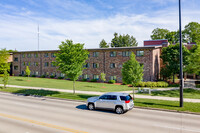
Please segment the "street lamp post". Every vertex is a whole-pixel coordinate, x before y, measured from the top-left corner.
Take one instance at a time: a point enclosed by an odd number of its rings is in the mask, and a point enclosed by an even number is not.
[[[181,23],[181,0],[179,0],[179,34],[180,48],[180,77],[179,75],[180,79],[180,107],[183,107],[183,85],[184,87],[183,80],[183,64],[182,49],[182,38]]]

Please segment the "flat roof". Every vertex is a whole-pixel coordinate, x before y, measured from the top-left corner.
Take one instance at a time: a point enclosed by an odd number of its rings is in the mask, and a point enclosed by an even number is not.
[[[163,47],[161,46],[143,46],[139,47],[135,46],[136,47],[121,47],[107,48],[89,48],[85,50],[90,50],[88,51],[92,50],[90,51],[99,50],[116,50],[131,49],[155,49]],[[38,50],[40,51],[36,50],[34,51],[23,51],[11,52],[14,53],[20,53],[35,52],[57,52],[60,50]]]

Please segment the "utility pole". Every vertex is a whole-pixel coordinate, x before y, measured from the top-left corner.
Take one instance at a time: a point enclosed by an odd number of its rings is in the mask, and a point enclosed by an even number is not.
[[[38,25],[38,52],[39,50],[39,23]]]
[[[180,81],[180,107],[183,107],[183,85],[184,87],[183,80],[183,64],[182,49],[182,37],[181,22],[181,0],[179,0],[179,34],[180,48],[180,75],[179,73]]]

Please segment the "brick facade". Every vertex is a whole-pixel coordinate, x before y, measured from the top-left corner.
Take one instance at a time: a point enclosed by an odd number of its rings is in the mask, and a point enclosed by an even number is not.
[[[94,78],[98,78],[98,76],[100,80],[100,75],[103,71],[106,75],[106,81],[110,81],[108,80],[115,78],[117,82],[122,82],[122,78],[121,71],[123,63],[129,60],[129,56],[130,52],[134,52],[136,56],[137,61],[144,65],[144,73],[143,80],[146,81],[154,81],[158,79],[159,78],[160,66],[160,52],[161,47],[159,46],[146,46],[144,47],[132,47],[110,48],[88,49],[89,53],[89,57],[86,63],[88,63],[87,68],[83,70],[83,76],[80,77],[80,79],[87,78],[90,80]],[[13,74],[15,75],[24,74],[27,65],[28,65],[31,71],[31,75],[41,76],[42,75],[55,75],[56,77],[63,76],[57,69],[57,67],[53,66],[52,67],[50,62],[55,61],[55,57],[51,56],[55,53],[59,51],[57,50],[50,50],[48,51],[34,51],[14,52],[13,55]]]

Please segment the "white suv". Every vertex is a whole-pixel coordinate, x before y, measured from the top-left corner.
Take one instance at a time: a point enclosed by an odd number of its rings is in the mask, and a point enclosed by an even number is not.
[[[127,93],[109,92],[111,93],[107,93],[102,95],[98,97],[92,97],[87,99],[87,106],[89,110],[99,109],[114,110],[117,114],[121,114],[133,108],[134,107],[134,103],[132,97]]]

